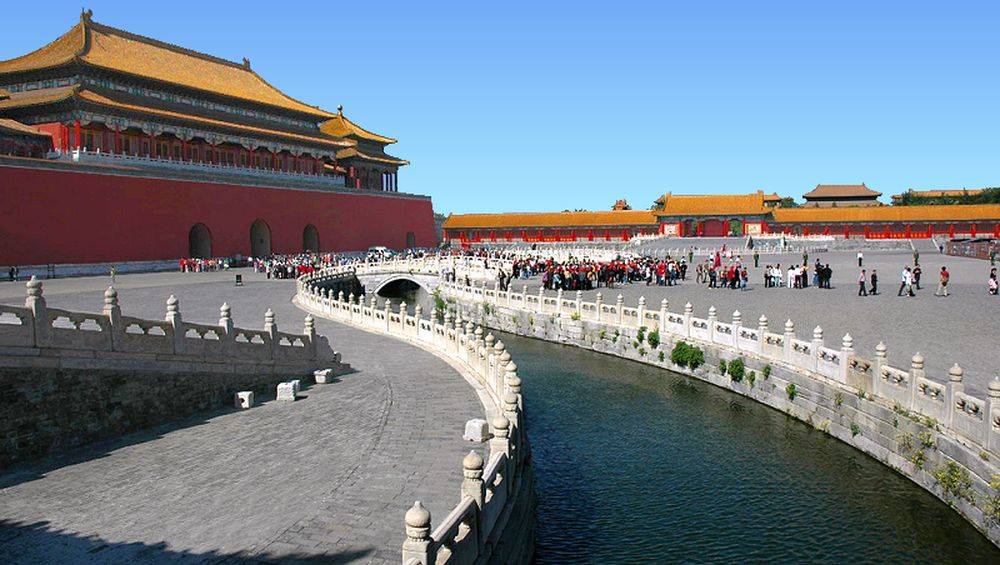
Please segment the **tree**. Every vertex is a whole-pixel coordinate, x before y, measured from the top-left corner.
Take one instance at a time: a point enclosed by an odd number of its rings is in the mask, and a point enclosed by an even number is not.
[[[781,197],[779,204],[780,207],[791,208],[798,207],[800,204],[796,203],[793,197]]]

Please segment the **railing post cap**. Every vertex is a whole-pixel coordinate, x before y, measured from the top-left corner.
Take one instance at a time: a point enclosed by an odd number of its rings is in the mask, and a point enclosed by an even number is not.
[[[462,464],[465,471],[482,471],[484,462],[482,456],[474,450],[471,450],[463,459]]]
[[[166,303],[168,312],[174,313],[178,311],[178,305],[179,301],[175,296],[171,294],[168,298]]]
[[[431,513],[422,505],[420,501],[415,501],[412,507],[405,513],[405,522],[408,527],[420,529],[425,528],[429,529],[431,521]]]
[[[885,355],[887,351],[887,347],[884,343],[880,341],[876,346],[875,349],[877,355],[881,356],[885,356]]]
[[[275,315],[272,309],[268,308],[265,313],[265,323],[273,323],[275,320]]]
[[[817,325],[814,329],[813,332],[813,338],[818,340],[823,338],[823,330],[821,326]]]
[[[220,313],[222,317],[226,318],[230,317],[231,313],[231,308],[228,302],[224,302],[220,308]]]
[[[646,301],[645,297],[644,296],[640,296],[638,300],[638,303],[641,305],[645,305]]]
[[[989,396],[992,398],[1000,398],[1000,374],[998,374],[988,385]]]
[[[788,319],[785,324],[785,331],[790,333],[795,330],[794,329],[795,325],[791,319]]]
[[[712,317],[716,316],[717,310],[715,306],[710,306],[708,313],[709,316]]]
[[[508,372],[515,372],[517,371],[517,367],[516,363],[512,360],[506,364],[505,370]]]
[[[661,307],[665,309],[667,308],[669,303],[667,298],[663,298],[661,301]]]
[[[953,382],[958,382],[962,381],[964,371],[956,362],[949,370],[949,380]]]
[[[507,430],[510,424],[509,420],[503,415],[498,415],[492,419],[492,424],[493,428],[497,430]]]
[[[41,281],[34,275],[32,275],[26,284],[27,292],[28,296],[38,297],[42,295],[43,291],[43,285]]]
[[[762,314],[758,320],[759,324],[763,325],[767,324],[768,320],[769,319],[765,316],[767,315]]]
[[[922,368],[925,361],[924,356],[920,352],[916,352],[911,359],[911,363],[912,367],[917,368]]]

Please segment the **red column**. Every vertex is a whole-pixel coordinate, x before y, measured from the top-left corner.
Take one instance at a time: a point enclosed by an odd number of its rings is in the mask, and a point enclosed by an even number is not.
[[[156,139],[155,134],[151,133],[149,136],[150,149],[149,154],[150,157],[153,158],[157,157],[159,152]]]
[[[79,149],[81,146],[81,125],[79,120],[74,120],[74,140],[75,148]]]

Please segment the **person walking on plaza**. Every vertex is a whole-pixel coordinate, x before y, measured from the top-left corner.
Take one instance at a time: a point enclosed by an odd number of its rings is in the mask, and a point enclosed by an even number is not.
[[[9,269],[9,279],[12,283],[16,281],[16,268],[12,265]]]
[[[988,293],[995,296],[998,295],[998,290],[1000,290],[1000,286],[998,286],[997,272],[997,268],[992,268],[989,276],[988,283]]]
[[[942,266],[941,270],[939,274],[939,282],[938,287],[935,293],[935,296],[942,296],[946,297],[949,296],[948,287],[949,280],[950,278],[950,274],[945,266]]]
[[[910,267],[906,266],[901,273],[901,284],[897,296],[903,296],[904,292],[910,297],[915,296],[912,287],[912,273]]]
[[[920,252],[915,249],[913,251],[913,261],[915,266],[919,266],[919,253]]]
[[[866,289],[866,279],[867,281],[866,270],[862,269],[859,276],[858,283],[859,285],[858,296],[868,296],[868,293]]]
[[[878,295],[877,288],[878,281],[877,270],[873,269],[870,276],[870,295]]]
[[[922,270],[919,264],[915,264],[913,269],[912,274],[913,281],[917,290],[921,290],[920,282],[922,274]]]
[[[863,266],[863,253],[862,251],[858,251],[857,255],[858,265],[859,268]]]
[[[754,262],[754,267],[757,268],[759,267],[759,253],[755,248],[753,256]]]

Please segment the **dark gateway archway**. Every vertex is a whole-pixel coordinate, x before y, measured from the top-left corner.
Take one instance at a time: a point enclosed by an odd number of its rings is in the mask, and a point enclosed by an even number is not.
[[[251,257],[267,257],[272,254],[271,241],[271,232],[269,226],[262,219],[258,219],[253,222],[250,229],[251,247]]]
[[[318,229],[313,224],[309,224],[304,228],[303,235],[303,252],[319,252],[320,250],[319,236]]]
[[[207,227],[202,223],[198,223],[191,227],[189,234],[189,247],[188,256],[192,258],[208,258],[212,257],[211,234]]]

